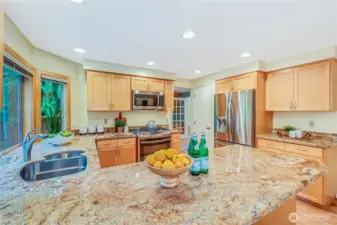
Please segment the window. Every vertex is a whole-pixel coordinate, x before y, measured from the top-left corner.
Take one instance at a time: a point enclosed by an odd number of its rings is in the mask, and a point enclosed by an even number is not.
[[[3,79],[3,101],[2,110],[0,110],[0,151],[4,150],[21,143],[23,138],[23,134],[25,127],[28,124],[23,122],[23,116],[27,110],[25,108],[25,100],[31,99],[24,96],[27,92],[31,86],[27,84],[31,84],[31,77],[29,73],[9,58],[5,57],[3,70],[4,74]],[[26,105],[32,105],[30,103]]]
[[[41,127],[44,132],[53,133],[57,133],[71,128],[71,110],[70,101],[71,81],[70,77],[63,75],[49,72],[45,71],[41,71],[40,75],[41,77],[40,87],[41,91],[39,92],[41,100],[38,102],[40,103],[39,107],[41,111],[40,113],[36,113],[35,120],[39,122],[35,127]]]
[[[66,117],[63,113],[63,98],[64,84],[59,82],[47,80],[41,80],[41,109],[42,129],[54,134],[59,132],[65,129],[66,125],[64,124]]]

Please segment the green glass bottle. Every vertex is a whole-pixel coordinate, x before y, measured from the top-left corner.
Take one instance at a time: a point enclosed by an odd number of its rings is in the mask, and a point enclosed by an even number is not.
[[[202,133],[201,136],[201,140],[199,145],[200,153],[200,172],[203,173],[208,173],[209,166],[208,155],[209,155],[208,151],[208,147],[206,141],[206,137],[205,133]]]
[[[193,133],[190,141],[188,149],[188,153],[191,158],[193,158],[194,161],[191,167],[190,168],[190,174],[194,176],[196,176],[200,175],[200,153],[197,139],[197,135],[194,133]]]

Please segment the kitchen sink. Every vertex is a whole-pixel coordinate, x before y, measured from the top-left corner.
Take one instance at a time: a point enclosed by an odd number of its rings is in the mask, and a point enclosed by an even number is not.
[[[21,178],[26,181],[35,181],[48,179],[77,173],[82,171],[86,169],[87,165],[87,157],[83,155],[84,151],[70,151],[66,152],[60,152],[51,154],[46,156],[44,160],[34,161],[30,162],[21,169],[20,174]]]

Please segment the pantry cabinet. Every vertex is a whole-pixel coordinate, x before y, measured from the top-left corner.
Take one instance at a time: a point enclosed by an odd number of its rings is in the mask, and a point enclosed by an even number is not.
[[[87,74],[87,103],[88,111],[131,111],[131,97],[130,78],[129,76],[117,75],[102,72],[88,71]]]
[[[132,77],[131,82],[131,88],[132,90],[147,91],[160,92],[164,92],[165,86],[165,80],[147,78],[141,77]]]
[[[173,111],[174,109],[174,97],[173,86],[173,82],[171,81],[165,81],[165,95],[164,93],[165,100],[164,98],[165,104],[165,111]]]
[[[337,74],[336,61],[333,59],[320,62],[310,64],[268,73],[266,84],[266,111],[329,111],[336,110],[337,92]]]

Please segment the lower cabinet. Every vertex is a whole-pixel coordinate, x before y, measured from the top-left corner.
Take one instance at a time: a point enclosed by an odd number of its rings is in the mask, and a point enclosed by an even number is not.
[[[136,142],[135,138],[130,138],[126,139],[118,140],[118,145],[116,145],[117,141],[116,140],[100,141],[97,142],[97,149],[99,158],[100,166],[101,168],[105,168],[114,166],[127,164],[136,162]]]
[[[172,134],[171,139],[171,148],[175,149],[179,152],[181,151],[182,143],[181,138],[181,134],[179,133],[174,133],[176,134]]]
[[[118,153],[118,149],[116,148],[102,148],[98,150],[98,153],[100,165],[101,168],[104,168],[118,165],[117,161]]]
[[[266,140],[262,139],[258,139],[257,148],[271,152],[279,154],[287,154],[299,157],[305,159],[316,161],[321,163],[325,163],[323,157],[323,151],[328,151],[328,150],[320,148],[299,145],[275,141]],[[297,194],[297,196],[304,199],[320,205],[324,205],[328,204],[324,187],[324,184],[328,179],[326,175],[320,178],[301,192]]]

